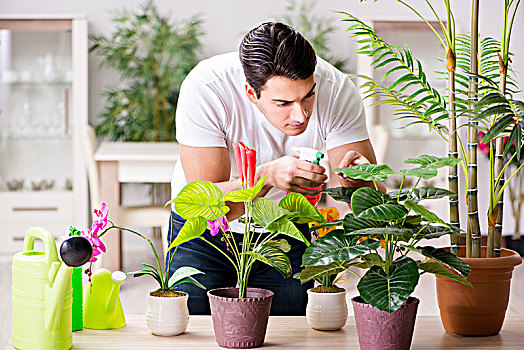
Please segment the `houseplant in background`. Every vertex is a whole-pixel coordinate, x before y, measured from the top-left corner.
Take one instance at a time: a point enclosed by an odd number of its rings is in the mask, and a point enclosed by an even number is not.
[[[97,135],[115,141],[175,141],[175,113],[180,87],[187,74],[198,62],[197,53],[201,45],[202,21],[196,17],[184,21],[174,22],[167,16],[161,16],[153,2],[149,1],[135,11],[124,9],[118,12],[113,19],[117,29],[109,36],[99,35],[90,35],[92,43],[90,51],[102,57],[102,65],[115,70],[119,73],[121,81],[104,92],[105,100],[104,110],[99,114],[101,121],[96,127]]]
[[[444,328],[451,333],[466,335],[488,335],[497,334],[502,326],[509,299],[510,285],[513,267],[521,263],[521,258],[513,251],[500,248],[504,191],[512,179],[516,177],[522,166],[515,168],[505,181],[506,173],[513,159],[519,160],[523,143],[524,103],[514,99],[512,95],[517,86],[511,77],[509,43],[513,23],[520,1],[505,0],[503,7],[502,39],[482,38],[479,47],[478,0],[472,0],[471,36],[458,35],[455,30],[454,17],[449,0],[444,1],[447,23],[441,20],[430,1],[425,2],[434,15],[444,35],[440,35],[419,12],[405,1],[396,0],[410,9],[422,20],[428,24],[445,49],[446,74],[448,85],[448,102],[444,99],[428,80],[422,65],[407,47],[403,49],[389,45],[383,40],[367,25],[357,18],[346,13],[344,21],[351,23],[349,30],[362,46],[357,52],[373,57],[372,67],[386,67],[385,76],[396,75],[393,83],[384,85],[383,81],[361,76],[366,97],[380,98],[376,103],[394,105],[400,118],[412,118],[414,124],[427,124],[430,130],[436,131],[449,145],[449,156],[455,158],[461,155],[464,178],[466,184],[468,212],[466,246],[460,248],[458,239],[452,239],[450,250],[471,264],[472,272],[468,278],[475,288],[466,288],[460,284],[437,277],[437,294]],[[481,232],[478,217],[477,154],[478,130],[485,132],[482,141],[490,144],[489,179],[489,199],[487,207],[488,234],[487,247],[481,247]],[[450,168],[449,182],[451,191],[458,195],[450,197],[450,223],[460,228],[458,201],[459,174],[455,165]],[[463,139],[458,131],[467,126],[468,132],[467,138]],[[509,135],[509,141],[504,147],[503,138]],[[510,147],[514,142],[516,146],[513,154]],[[442,121],[448,121],[449,126],[442,125]],[[456,124],[465,119],[465,124]]]
[[[471,286],[466,279],[470,271],[468,264],[445,249],[419,245],[421,241],[458,233],[457,229],[447,224],[436,215],[420,204],[421,200],[442,198],[454,194],[448,190],[434,187],[417,187],[422,178],[426,180],[437,176],[437,169],[457,163],[457,159],[424,155],[416,158],[409,158],[405,163],[418,165],[417,168],[394,171],[386,165],[366,164],[335,170],[341,172],[350,178],[374,182],[386,180],[388,176],[401,176],[400,189],[386,193],[368,187],[327,189],[334,199],[350,203],[354,212],[347,214],[341,222],[326,223],[321,226],[340,226],[344,228],[332,231],[312,243],[305,251],[302,262],[305,267],[299,277],[304,282],[347,271],[360,278],[357,288],[361,295],[352,299],[360,345],[361,349],[409,349],[419,300],[410,296],[418,283],[420,274],[431,273]],[[410,189],[403,189],[404,180],[409,176],[417,178],[415,186]],[[359,268],[367,270],[363,277],[351,268]]]
[[[105,247],[100,238],[112,229],[126,231],[138,236],[147,241],[151,248],[155,258],[156,266],[145,263],[141,263],[144,269],[128,273],[136,277],[148,275],[155,279],[159,284],[159,289],[150,292],[148,296],[148,304],[146,312],[146,324],[153,334],[168,336],[182,334],[187,329],[189,314],[187,306],[188,293],[173,290],[181,283],[192,283],[201,288],[206,289],[193,276],[203,273],[192,267],[181,267],[174,272],[170,278],[169,263],[164,274],[156,249],[151,240],[142,234],[132,229],[117,226],[108,219],[109,210],[104,202],[100,209],[94,209],[96,218],[89,230],[81,232],[81,236],[86,237],[93,247],[93,256],[90,261],[91,263],[97,260],[97,256],[106,251]],[[107,324],[109,318],[120,319],[121,326],[125,324],[122,313],[121,317],[102,315],[93,315],[92,326],[86,328],[105,329],[109,328],[101,324]],[[103,309],[118,310],[113,312],[121,313],[121,305],[112,288],[110,292],[106,293],[109,297],[108,302],[116,306]],[[100,295],[94,282],[86,286],[86,297],[84,308],[89,305],[98,306],[96,302],[89,303],[87,296],[94,294]],[[108,280],[105,275],[112,275],[105,269],[98,269],[95,273],[103,276],[98,280]],[[173,259],[176,249],[174,253],[168,249],[169,262]],[[86,271],[91,279],[91,265]],[[94,313],[84,309],[84,315]],[[105,297],[102,302],[106,305]],[[100,321],[100,316],[105,319]]]
[[[294,226],[293,221],[303,223],[311,221],[323,221],[322,217],[314,207],[301,194],[291,193],[282,199],[278,205],[271,200],[257,196],[263,188],[265,177],[261,178],[255,186],[254,182],[256,165],[256,152],[241,143],[233,146],[243,189],[223,193],[215,184],[209,181],[194,181],[186,185],[175,198],[166,204],[174,203],[175,210],[186,222],[169,248],[173,249],[183,243],[196,238],[207,242],[225,256],[235,268],[239,287],[213,289],[208,292],[215,335],[218,345],[225,347],[246,348],[261,346],[264,340],[273,292],[258,288],[249,288],[247,284],[251,268],[256,260],[275,268],[285,277],[289,277],[292,271],[290,261],[286,253],[291,248],[286,239],[276,237],[282,235],[310,244],[300,231]],[[243,236],[228,231],[229,223],[226,216],[229,210],[226,201],[244,203],[245,213],[244,219],[245,227]],[[209,220],[214,223],[214,234],[220,234],[228,247],[228,251],[222,251],[207,239],[204,234]],[[259,233],[254,229],[257,225],[263,227]]]

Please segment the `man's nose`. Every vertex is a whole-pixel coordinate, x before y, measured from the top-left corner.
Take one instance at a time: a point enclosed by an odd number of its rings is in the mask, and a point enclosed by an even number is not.
[[[308,116],[308,113],[300,103],[296,103],[293,109],[291,114],[291,118],[292,120],[298,122],[296,123],[301,123],[305,122]]]

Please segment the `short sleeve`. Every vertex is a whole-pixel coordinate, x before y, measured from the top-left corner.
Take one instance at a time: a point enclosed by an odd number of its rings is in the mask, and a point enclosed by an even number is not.
[[[198,147],[226,147],[225,134],[227,120],[229,111],[221,95],[215,86],[195,79],[191,79],[189,75],[182,84],[177,105],[176,118],[176,138],[179,143],[187,146]]]
[[[342,81],[337,89],[335,90],[331,106],[330,119],[327,124],[328,130],[326,137],[326,147],[328,150],[342,145],[365,140],[369,138],[366,126],[366,118],[363,103],[359,93],[352,81],[345,75]]]

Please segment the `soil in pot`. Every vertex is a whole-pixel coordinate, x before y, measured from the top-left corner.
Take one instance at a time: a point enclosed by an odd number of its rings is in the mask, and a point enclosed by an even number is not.
[[[318,286],[307,291],[308,295],[308,301],[306,309],[306,320],[310,327],[317,330],[328,331],[338,330],[344,327],[347,321],[347,315],[348,315],[346,299],[346,293],[345,289],[335,286]]]
[[[188,295],[186,292],[157,290],[152,292],[148,295],[148,302],[146,312],[146,323],[149,329],[153,334],[163,336],[172,336],[182,334],[187,328],[189,321],[189,313],[187,305]]]
[[[467,336],[485,336],[498,334],[502,328],[509,299],[512,272],[515,266],[520,264],[522,260],[518,253],[507,249],[501,249],[501,257],[486,259],[486,247],[481,247],[481,258],[465,258],[465,247],[461,247],[459,256],[471,266],[471,272],[467,279],[474,286],[472,288],[447,278],[436,276],[437,299],[444,329],[449,333]]]
[[[238,288],[216,288],[207,292],[209,298],[213,324],[216,340],[219,346],[229,348],[251,348],[261,346],[264,342],[272,299],[274,293],[269,290],[257,288],[247,288],[247,298],[238,299]]]
[[[374,307],[364,302],[365,301],[360,296],[352,298],[360,350],[405,350],[409,349],[411,344],[419,301],[416,297],[410,297],[395,311],[389,314]]]

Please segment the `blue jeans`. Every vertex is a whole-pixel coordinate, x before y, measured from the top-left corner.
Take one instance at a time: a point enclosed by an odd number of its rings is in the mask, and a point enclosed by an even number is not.
[[[170,275],[181,266],[193,266],[206,274],[195,276],[208,290],[223,287],[236,287],[237,277],[235,270],[230,261],[214,248],[207,243],[200,239],[194,239],[180,245],[173,259],[170,270]],[[285,279],[277,270],[270,266],[257,261],[253,264],[248,282],[249,287],[265,288],[274,292],[271,309],[271,315],[304,315],[307,302],[307,289],[313,287],[313,281],[301,285],[299,280],[290,277]],[[190,314],[210,314],[210,310],[207,291],[186,282],[176,288],[189,294],[188,306]],[[292,247],[287,254],[291,262],[293,274],[301,270],[302,255],[307,247],[304,243],[289,237],[278,237],[285,238]],[[172,212],[168,236],[168,243],[172,242],[184,224],[185,220],[176,214]],[[213,237],[207,229],[203,236],[225,252],[227,252],[227,247],[221,239],[221,233]],[[308,238],[307,225],[296,225]],[[242,234],[235,234],[237,245],[242,239]],[[166,256],[166,265],[168,261]]]

